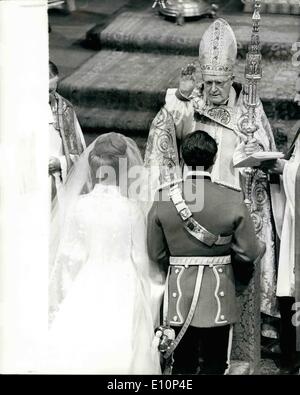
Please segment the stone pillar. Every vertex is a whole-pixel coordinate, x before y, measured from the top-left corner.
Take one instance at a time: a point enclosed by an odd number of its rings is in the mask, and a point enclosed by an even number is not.
[[[0,263],[0,351],[0,373],[23,373],[38,372],[41,362],[41,352],[43,352],[47,330],[47,301],[49,205],[48,200],[48,85],[48,37],[47,0],[1,0],[0,5],[0,183],[1,187],[0,196]]]

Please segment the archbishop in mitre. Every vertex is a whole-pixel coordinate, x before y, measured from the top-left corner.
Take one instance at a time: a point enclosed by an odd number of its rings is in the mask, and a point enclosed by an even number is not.
[[[153,191],[170,180],[172,169],[177,176],[182,176],[180,146],[181,140],[188,134],[196,130],[204,130],[218,142],[218,154],[212,172],[212,180],[235,189],[241,189],[245,192],[245,179],[244,170],[234,167],[243,152],[257,150],[272,151],[276,150],[272,131],[260,101],[256,111],[256,123],[258,127],[251,142],[247,142],[247,137],[240,127],[241,115],[246,111],[245,104],[245,93],[242,85],[234,81],[234,70],[237,54],[237,42],[233,31],[228,23],[223,19],[217,19],[207,28],[201,40],[199,50],[199,60],[202,77],[201,83],[196,80],[193,68],[189,65],[182,73],[178,89],[168,89],[165,98],[165,104],[152,122],[145,153],[145,165],[149,170],[151,187]],[[255,223],[257,235],[267,244],[267,251],[261,263],[261,311],[270,316],[277,316],[276,291],[275,244],[272,226],[270,199],[266,174],[256,169],[251,183],[252,207],[252,217]]]

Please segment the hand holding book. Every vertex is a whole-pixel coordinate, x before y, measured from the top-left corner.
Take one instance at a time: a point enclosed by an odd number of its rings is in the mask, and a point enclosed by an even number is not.
[[[260,146],[255,138],[253,138],[248,142],[244,145],[243,149],[239,151],[235,157],[234,163],[234,167],[240,168],[243,167],[259,167],[261,166],[267,168],[265,169],[270,169],[275,166],[275,162],[279,159],[283,158],[284,154],[280,152],[267,151],[263,151],[261,146]]]
[[[267,167],[271,167],[276,164],[275,163],[277,159],[282,159],[284,156],[284,154],[280,152],[261,151],[254,153],[251,155],[244,158],[240,161],[235,164],[234,167],[255,167],[264,166],[264,164],[267,164]],[[267,163],[265,162],[270,162],[272,163]]]

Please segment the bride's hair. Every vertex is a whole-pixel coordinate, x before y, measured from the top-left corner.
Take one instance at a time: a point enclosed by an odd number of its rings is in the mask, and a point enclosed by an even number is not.
[[[101,177],[101,168],[109,168],[113,170],[116,177],[115,179],[118,184],[119,172],[120,158],[126,158],[127,143],[125,139],[122,135],[115,133],[108,133],[110,134],[105,134],[98,137],[91,152],[90,153],[88,159],[92,177],[93,185],[100,179],[101,181],[108,177]],[[105,176],[108,176],[107,172]]]

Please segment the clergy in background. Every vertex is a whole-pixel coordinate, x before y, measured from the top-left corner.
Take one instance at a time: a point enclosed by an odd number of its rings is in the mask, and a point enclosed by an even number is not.
[[[84,137],[72,104],[56,92],[58,81],[58,69],[54,63],[49,62],[49,170],[49,174],[52,202],[56,196],[59,201],[62,198],[61,187],[66,181],[67,175],[73,164],[86,147]]]
[[[280,176],[279,191],[274,197],[274,203],[273,207],[276,224],[277,233],[280,239],[280,248],[278,270],[277,293],[281,317],[280,345],[281,351],[281,369],[282,373],[291,374],[296,373],[300,366],[300,248],[299,244],[300,236],[300,208],[299,204],[300,194],[300,122],[298,121],[294,127],[296,131],[293,141],[286,154],[284,159],[279,159],[274,163],[270,165],[269,172]],[[297,91],[295,100],[300,106],[300,74],[296,85]]]

